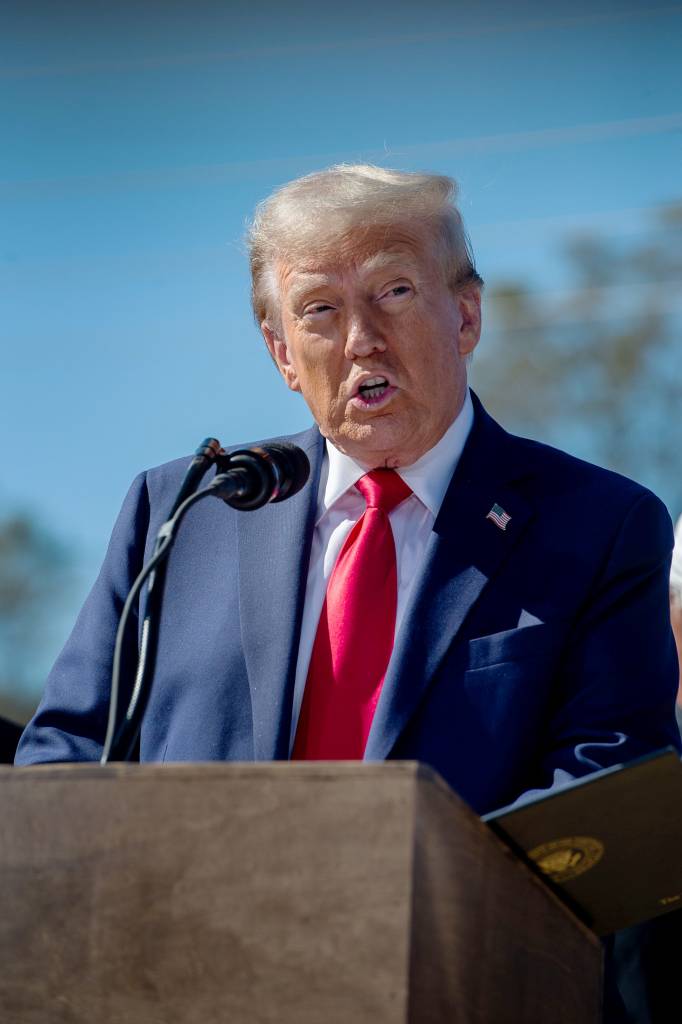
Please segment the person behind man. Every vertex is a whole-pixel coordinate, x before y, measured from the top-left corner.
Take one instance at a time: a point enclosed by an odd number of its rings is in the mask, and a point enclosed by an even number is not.
[[[670,574],[670,607],[671,621],[678,654],[679,670],[679,684],[677,697],[676,712],[678,725],[682,734],[682,515],[677,520],[675,531],[675,539]]]
[[[617,933],[613,938],[613,955],[606,958],[607,980],[612,973],[613,982],[621,996],[626,1014],[621,1017],[616,1016],[614,1024],[621,1020],[644,1024],[677,1024],[680,1018],[680,1005],[678,975],[679,952],[682,947],[682,910],[677,910]],[[670,573],[670,614],[680,665],[679,685],[676,707],[678,725],[682,734],[682,515],[675,526],[675,540]],[[617,1004],[611,991],[611,1003]]]
[[[407,758],[429,763],[480,813],[677,741],[674,714],[677,667],[667,608],[672,526],[661,501],[637,484],[541,444],[512,436],[495,423],[467,387],[467,363],[481,336],[481,279],[476,272],[450,178],[363,166],[338,166],[289,183],[260,205],[249,233],[254,311],[272,358],[288,387],[304,396],[316,425],[291,439],[310,456],[311,479],[294,498],[250,512],[237,512],[218,502],[201,502],[187,516],[170,559],[155,681],[141,734],[141,760]],[[175,497],[188,460],[180,460],[139,475],[124,502],[100,576],[47,683],[43,699],[20,744],[17,763],[98,759],[105,733],[114,634],[123,602]],[[125,701],[134,677],[138,643],[131,629],[124,655]]]

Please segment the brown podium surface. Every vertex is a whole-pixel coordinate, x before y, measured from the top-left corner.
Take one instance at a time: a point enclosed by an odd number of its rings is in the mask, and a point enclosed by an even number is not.
[[[381,763],[122,765],[53,765],[31,768],[0,768],[0,1021],[4,1024],[358,1024],[480,1024],[587,1024],[600,1020],[601,944],[435,774],[411,762]]]

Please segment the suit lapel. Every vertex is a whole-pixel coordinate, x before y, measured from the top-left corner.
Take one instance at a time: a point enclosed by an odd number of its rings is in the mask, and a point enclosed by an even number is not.
[[[474,603],[508,557],[524,531],[532,512],[526,501],[510,484],[509,479],[524,472],[513,461],[513,441],[483,410],[476,399],[476,420],[436,520],[426,553],[423,568],[413,590],[382,691],[368,740],[365,757],[368,761],[385,759],[413,714]],[[496,504],[511,518],[503,529],[486,516]]]
[[[279,504],[269,504],[257,511],[237,514],[240,609],[243,647],[249,680],[254,728],[254,755],[256,760],[286,759],[288,755],[292,702],[301,620],[311,543],[317,505],[317,494],[324,447],[319,431],[315,428],[291,439],[306,451],[311,464],[311,473],[307,483],[297,495]]]

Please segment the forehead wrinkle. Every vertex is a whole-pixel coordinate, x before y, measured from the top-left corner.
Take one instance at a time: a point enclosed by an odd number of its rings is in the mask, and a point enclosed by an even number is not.
[[[363,276],[368,276],[394,267],[398,269],[408,266],[413,270],[418,269],[419,261],[411,247],[399,244],[382,249],[362,258],[352,258],[349,253],[347,260],[342,258],[325,268],[313,269],[292,267],[283,269],[282,282],[286,285],[286,278],[293,278],[291,285],[286,288],[288,301],[296,303],[303,296],[319,287],[339,284],[347,270],[351,267]]]
[[[286,289],[286,278],[288,275],[283,275],[283,283],[285,284],[287,301],[293,305],[303,297],[317,288],[323,287],[330,284],[332,277],[336,277],[339,275],[331,275],[321,272],[293,271],[293,281],[290,286]]]

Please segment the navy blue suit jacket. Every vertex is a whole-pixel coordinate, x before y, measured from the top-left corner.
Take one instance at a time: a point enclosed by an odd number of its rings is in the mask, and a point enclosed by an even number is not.
[[[416,582],[369,736],[365,759],[417,759],[432,765],[481,814],[522,795],[679,741],[673,713],[678,668],[667,609],[672,526],[662,502],[637,484],[538,443],[509,435],[486,414],[477,400],[474,426],[435,523],[420,579]],[[324,446],[316,427],[291,439],[306,450],[312,466],[309,482],[296,497],[254,512],[237,512],[208,498],[189,511],[170,558],[155,683],[140,736],[142,761],[287,759],[300,623]],[[123,602],[177,493],[188,460],[178,460],[137,477],[123,505],[101,573],[49,678],[44,697],[20,744],[17,763],[99,759],[106,727],[113,640]],[[505,531],[485,517],[495,503],[512,516]],[[138,651],[133,629],[126,652],[128,693]]]

